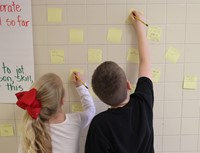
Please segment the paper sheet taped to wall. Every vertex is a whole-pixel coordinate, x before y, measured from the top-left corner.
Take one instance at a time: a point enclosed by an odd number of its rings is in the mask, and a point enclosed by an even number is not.
[[[6,6],[1,10],[0,19],[0,40],[1,44],[0,57],[0,103],[16,103],[15,93],[21,91],[29,89],[29,88],[33,82],[34,78],[34,71],[33,48],[32,32],[31,9],[31,1],[26,1],[22,0],[12,1],[5,0],[1,3],[1,6]]]

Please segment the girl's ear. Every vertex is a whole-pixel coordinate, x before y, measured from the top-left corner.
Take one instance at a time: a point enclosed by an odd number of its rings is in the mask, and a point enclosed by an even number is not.
[[[127,89],[129,90],[133,89],[131,87],[131,84],[129,80],[127,80]]]
[[[64,98],[62,98],[61,102],[61,106],[64,105]]]

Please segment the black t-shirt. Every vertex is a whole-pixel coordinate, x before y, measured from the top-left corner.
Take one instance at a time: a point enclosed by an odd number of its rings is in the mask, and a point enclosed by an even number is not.
[[[141,76],[138,80],[135,91],[134,93],[130,95],[130,102],[123,107],[116,108],[112,108],[100,113],[94,117],[90,125],[87,137],[85,148],[85,153],[154,153],[153,140],[154,136],[153,131],[153,110],[152,112],[154,98],[153,93],[153,85],[150,79]]]

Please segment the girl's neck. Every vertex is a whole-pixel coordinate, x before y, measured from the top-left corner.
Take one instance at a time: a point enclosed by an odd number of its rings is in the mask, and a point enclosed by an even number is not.
[[[56,124],[64,122],[66,119],[66,114],[64,112],[60,111],[58,111],[49,121],[50,124]]]

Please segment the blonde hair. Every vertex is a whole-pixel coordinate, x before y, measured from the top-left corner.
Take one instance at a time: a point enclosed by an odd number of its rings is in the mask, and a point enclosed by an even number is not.
[[[24,128],[22,132],[23,137],[22,138],[23,142],[22,147],[23,145],[23,152],[26,153],[52,153],[51,137],[50,137],[49,133],[49,129],[48,122],[57,112],[61,107],[61,102],[64,96],[64,89],[62,81],[58,75],[52,73],[48,73],[44,75],[37,81],[31,86],[37,90],[37,97],[36,95],[37,100],[41,103],[42,107],[39,115],[37,119],[36,120],[32,119],[32,118],[27,112],[24,114],[23,121]]]

